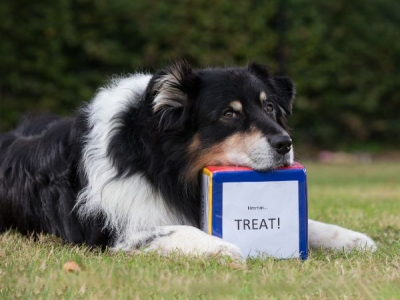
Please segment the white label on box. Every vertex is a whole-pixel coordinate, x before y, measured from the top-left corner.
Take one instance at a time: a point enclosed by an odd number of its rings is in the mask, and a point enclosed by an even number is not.
[[[299,206],[298,202],[299,192],[298,181],[271,181],[269,182],[241,182],[223,183],[223,204],[222,235],[224,240],[231,242],[239,246],[244,256],[256,256],[262,254],[283,258],[299,257]]]

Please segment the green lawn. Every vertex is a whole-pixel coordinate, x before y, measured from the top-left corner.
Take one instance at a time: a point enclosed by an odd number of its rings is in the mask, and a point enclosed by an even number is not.
[[[155,255],[140,255],[130,256],[123,253],[115,254],[89,250],[84,247],[65,245],[59,240],[49,236],[43,236],[38,243],[14,233],[0,234],[0,299],[219,299],[400,299],[400,164],[384,164],[331,166],[305,163],[308,173],[310,218],[339,224],[368,234],[378,242],[379,249],[375,254],[352,253],[348,254],[323,251],[311,251],[308,261],[267,259],[261,260],[247,259],[247,265],[243,266],[219,259],[166,258]],[[75,272],[68,272],[63,269],[64,263],[70,260],[76,261],[82,270]]]

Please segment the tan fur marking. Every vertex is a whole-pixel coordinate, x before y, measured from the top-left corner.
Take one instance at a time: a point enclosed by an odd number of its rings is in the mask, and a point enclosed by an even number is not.
[[[201,142],[199,137],[196,134],[189,146],[189,154],[193,157],[193,161],[190,164],[190,168],[187,170],[186,175],[189,180],[196,180],[199,172],[202,168],[208,165],[229,165],[233,163],[228,158],[228,153],[236,152],[241,155],[248,155],[251,151],[255,143],[263,136],[260,130],[254,127],[253,126],[250,130],[244,133],[237,133],[230,136],[220,143],[208,149],[203,150],[196,153],[195,149],[198,149]]]
[[[232,102],[231,101],[230,105],[234,110],[238,112],[242,112],[243,111],[243,107],[241,102],[238,100],[236,100]]]
[[[196,153],[196,151],[198,151],[200,144],[200,139],[199,134],[195,134],[189,146],[189,152],[191,155]]]
[[[267,100],[267,96],[265,92],[263,91],[261,91],[259,97],[260,101],[262,104]]]

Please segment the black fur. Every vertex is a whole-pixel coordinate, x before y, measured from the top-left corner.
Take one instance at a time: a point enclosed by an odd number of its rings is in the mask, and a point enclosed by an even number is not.
[[[60,236],[67,241],[75,243],[85,243],[89,245],[107,245],[109,236],[106,230],[102,230],[102,224],[101,219],[95,216],[82,223],[73,211],[77,194],[85,183],[85,179],[78,172],[82,148],[82,137],[87,130],[86,122],[78,117],[74,119],[62,119],[52,116],[41,116],[37,117],[30,117],[23,121],[21,125],[13,131],[0,137],[0,228],[4,230],[8,228],[16,229],[24,234],[44,232]]]

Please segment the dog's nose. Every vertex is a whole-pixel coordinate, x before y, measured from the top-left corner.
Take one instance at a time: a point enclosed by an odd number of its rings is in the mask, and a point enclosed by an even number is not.
[[[291,150],[292,143],[292,139],[289,136],[285,135],[279,135],[272,137],[270,140],[271,145],[278,153],[283,155],[287,153]]]

